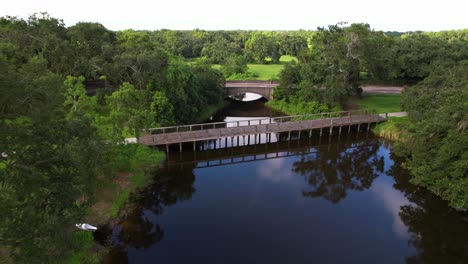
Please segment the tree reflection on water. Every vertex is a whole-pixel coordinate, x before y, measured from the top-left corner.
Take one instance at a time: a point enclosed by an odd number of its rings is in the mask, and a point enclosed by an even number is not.
[[[409,182],[410,176],[408,172],[401,167],[402,162],[401,158],[391,156],[395,162],[391,169],[387,172],[389,176],[393,176],[396,182],[394,188],[402,191],[407,198],[414,204],[401,206],[399,215],[405,225],[407,226],[411,236],[409,240],[410,244],[415,247],[418,253],[416,256],[407,257],[406,261],[408,264],[423,263],[468,263],[468,215],[448,207],[447,202],[424,189],[417,187]]]
[[[146,249],[160,242],[164,237],[164,230],[160,225],[154,223],[154,219],[150,219],[150,214],[159,215],[164,213],[165,207],[173,205],[180,201],[191,199],[192,195],[195,191],[193,184],[195,181],[195,177],[192,172],[195,166],[191,164],[187,165],[168,168],[164,168],[158,171],[158,175],[152,184],[143,190],[138,196],[134,197],[132,201],[136,206],[123,220],[121,224],[114,229],[114,246],[104,260],[104,263],[128,263],[127,248],[132,247],[137,249],[141,248]]]
[[[272,173],[281,173],[283,168],[293,173],[286,178],[275,175],[272,182],[277,184],[303,177],[305,181],[293,192],[302,191],[303,197],[321,197],[335,204],[343,200],[353,190],[361,191],[371,188],[373,192],[386,193],[379,186],[385,184],[380,178],[372,185],[376,177],[388,175],[394,178],[395,182],[392,188],[391,183],[385,186],[396,199],[391,200],[392,217],[397,218],[397,229],[403,242],[408,239],[409,246],[415,247],[417,254],[406,257],[407,264],[424,263],[468,263],[468,226],[467,215],[449,208],[446,203],[434,195],[409,183],[410,175],[401,167],[402,161],[388,154],[390,146],[385,146],[379,138],[359,139],[353,140],[348,139],[326,144],[310,144],[302,148],[304,141],[298,142],[297,147],[290,148],[290,144],[281,142],[274,145],[262,147],[258,146],[233,149],[229,152],[239,160],[238,155],[254,156],[259,153],[274,152],[286,153],[296,156],[292,162],[292,169],[284,158],[277,167],[270,167]],[[194,185],[195,181],[194,170],[197,164],[190,154],[190,162],[167,167],[159,170],[154,182],[133,199],[136,206],[123,220],[121,224],[114,228],[112,250],[105,258],[104,263],[128,263],[128,249],[147,249],[161,242],[165,236],[164,228],[160,219],[167,207],[192,198],[195,191]],[[204,160],[212,158],[208,152],[197,156]],[[259,169],[259,175],[263,178],[267,174],[264,170]]]
[[[362,140],[354,143],[350,145],[346,144],[337,144],[332,147],[338,148],[330,152],[327,148],[321,147],[317,148],[317,152],[312,154],[302,155],[300,161],[294,162],[293,167],[294,172],[305,177],[308,184],[307,189],[303,189],[303,195],[307,197],[322,197],[334,203],[336,203],[345,198],[349,190],[363,190],[367,189],[371,186],[374,179],[378,176],[378,172],[383,172],[384,158],[377,152],[380,145],[379,140],[375,138],[366,141]]]

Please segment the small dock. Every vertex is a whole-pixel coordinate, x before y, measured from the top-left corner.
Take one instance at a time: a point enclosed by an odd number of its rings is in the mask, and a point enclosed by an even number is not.
[[[311,138],[313,130],[317,130],[319,135],[326,133],[332,135],[334,130],[340,134],[344,131],[350,132],[352,126],[357,126],[358,131],[361,126],[367,126],[368,130],[371,124],[385,121],[388,114],[378,114],[368,110],[357,110],[353,111],[348,111],[303,115],[276,117],[261,119],[254,119],[242,121],[224,122],[186,125],[182,126],[165,127],[150,129],[150,134],[139,137],[139,143],[150,146],[166,146],[166,151],[169,151],[169,145],[178,144],[180,152],[182,149],[182,143],[192,143],[195,152],[197,142],[204,142],[212,140],[231,139],[231,141],[238,137],[254,136],[254,144],[260,143],[260,134],[266,134],[267,138],[271,138],[271,133],[288,133],[287,139],[291,140],[291,132],[299,132],[299,138],[301,133],[306,133]]]

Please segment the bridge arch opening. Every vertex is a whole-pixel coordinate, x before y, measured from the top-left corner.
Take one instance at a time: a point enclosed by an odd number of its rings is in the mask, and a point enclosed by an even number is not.
[[[260,94],[248,92],[244,92],[246,93],[240,93],[236,94],[228,95],[228,98],[235,100],[244,102],[248,102],[260,100],[269,100],[265,96]]]

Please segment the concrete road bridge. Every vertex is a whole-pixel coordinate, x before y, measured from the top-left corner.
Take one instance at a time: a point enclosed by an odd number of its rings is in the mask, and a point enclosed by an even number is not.
[[[248,92],[258,94],[262,96],[268,100],[273,100],[273,89],[279,84],[274,82],[270,81],[243,80],[241,81],[225,81],[225,97],[235,95]]]

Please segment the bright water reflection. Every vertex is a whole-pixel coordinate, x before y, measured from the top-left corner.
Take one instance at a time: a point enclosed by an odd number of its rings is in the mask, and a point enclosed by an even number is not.
[[[408,183],[408,175],[401,169],[400,162],[392,158],[389,144],[367,134],[353,134],[347,136],[285,142],[197,152],[173,153],[169,158],[168,165],[155,173],[155,182],[134,199],[138,205],[121,224],[116,226],[112,233],[113,249],[106,259],[108,263],[419,263],[466,263],[468,241],[467,236],[468,226],[464,216],[448,208],[444,202]],[[220,160],[226,163],[213,162]]]

